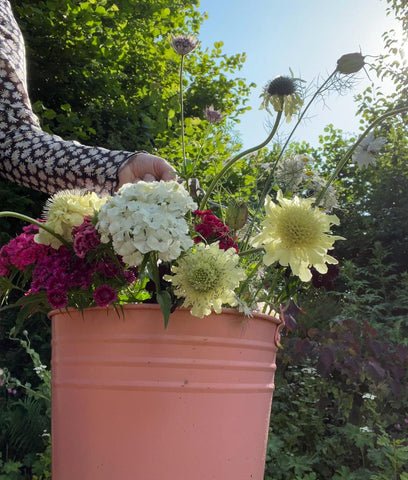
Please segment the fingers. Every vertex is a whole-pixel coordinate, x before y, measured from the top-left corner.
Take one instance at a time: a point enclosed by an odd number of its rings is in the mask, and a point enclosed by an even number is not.
[[[142,180],[148,182],[163,180],[164,181],[177,180],[177,175],[174,169],[167,161],[160,157],[143,152],[136,154],[132,157],[129,160],[120,170],[118,174],[119,187],[126,183],[133,183]]]
[[[169,169],[163,172],[162,177],[161,179],[164,181],[173,181],[177,180],[177,174],[175,170],[171,167]]]
[[[145,174],[143,178],[143,181],[148,182],[156,181],[156,177],[151,174]]]

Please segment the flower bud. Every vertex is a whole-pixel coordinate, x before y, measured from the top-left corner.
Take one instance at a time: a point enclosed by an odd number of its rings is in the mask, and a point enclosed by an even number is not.
[[[220,122],[223,118],[223,113],[219,110],[215,110],[213,105],[210,106],[205,108],[204,113],[205,117],[208,122],[212,124],[216,124]]]
[[[170,44],[176,53],[182,56],[189,54],[191,52],[197,47],[198,43],[197,39],[191,35],[179,35],[174,37],[170,40]]]
[[[226,222],[232,230],[236,231],[243,227],[246,223],[248,218],[248,205],[244,202],[234,202],[228,206],[226,213]]]
[[[337,61],[337,71],[343,74],[350,74],[355,73],[362,69],[365,65],[364,56],[360,53],[357,52],[355,53],[346,54],[340,57]]]
[[[203,191],[200,186],[199,180],[196,178],[190,178],[188,181],[188,190],[191,197],[195,200],[197,200],[199,196],[203,193]]]

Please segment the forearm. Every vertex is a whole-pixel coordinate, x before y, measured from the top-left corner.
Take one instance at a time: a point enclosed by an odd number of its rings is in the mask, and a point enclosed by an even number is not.
[[[73,141],[66,141],[55,135],[51,135],[32,125],[26,124],[8,131],[0,142],[0,175],[22,185],[51,194],[58,190],[79,188],[92,190],[101,193],[112,193],[117,186],[119,170],[133,154],[132,152],[107,150],[100,147],[85,146]]]
[[[5,0],[0,0],[0,175],[12,181],[50,194],[58,190],[69,188],[85,188],[103,193],[110,192],[117,186],[119,169],[133,153],[124,151],[112,151],[102,148],[85,146],[73,141],[64,141],[60,137],[46,133],[41,130],[39,122],[32,110],[28,95],[25,74],[25,55],[24,42],[20,30],[11,10],[9,2]]]

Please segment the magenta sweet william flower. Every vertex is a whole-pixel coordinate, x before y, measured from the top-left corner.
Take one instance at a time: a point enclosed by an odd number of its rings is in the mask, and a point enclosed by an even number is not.
[[[207,239],[213,234],[214,230],[214,228],[210,225],[203,223],[202,223],[195,226],[195,231],[200,234],[203,238]],[[194,239],[195,243],[202,241],[203,240],[199,237],[195,237]]]
[[[36,286],[36,288],[46,288],[47,282],[51,276],[57,276],[61,275],[61,272],[70,272],[72,254],[68,248],[62,245],[57,251],[50,246],[48,256],[41,258],[35,267],[32,274],[33,282]]]
[[[95,271],[95,264],[89,264],[85,259],[76,258],[73,264],[70,274],[70,286],[75,287],[73,286],[79,287],[83,290],[87,290],[91,286],[92,282],[92,276]]]
[[[122,272],[123,274],[123,276],[129,284],[130,284],[136,281],[136,275],[131,271],[126,271],[126,270]]]
[[[227,250],[230,248],[234,248],[238,254],[238,245],[229,233],[229,228],[217,217],[213,214],[211,210],[197,210],[192,213],[199,218],[201,222],[195,225],[195,231],[201,235],[194,238],[194,242],[198,243],[203,241],[203,239],[207,240],[211,243],[217,241],[219,242],[219,249]]]
[[[117,277],[120,273],[121,275],[122,270],[117,263],[113,262],[115,261],[109,257],[107,257],[102,260],[98,261],[96,267],[96,271],[101,274],[107,278],[112,278]]]
[[[111,287],[107,285],[102,285],[96,289],[95,290],[93,294],[94,299],[97,305],[101,307],[107,306],[111,303],[116,301],[118,298],[117,292]]]
[[[6,249],[6,245],[0,248],[0,276],[7,276],[11,273],[9,267],[11,266],[9,256]]]
[[[51,307],[55,309],[63,308],[67,306],[68,302],[67,296],[63,291],[57,290],[50,290],[52,291],[47,291],[47,299]]]
[[[85,258],[87,253],[90,251],[95,251],[101,242],[97,231],[94,226],[89,216],[86,216],[83,223],[79,227],[74,227],[72,231],[73,239],[73,247],[76,254],[79,258]]]
[[[13,266],[22,271],[23,271],[30,265],[32,265],[48,254],[48,246],[39,244],[34,241],[35,232],[32,227],[35,227],[31,225],[24,231],[33,233],[23,233],[11,240],[8,244],[3,246],[0,250],[0,274],[4,276],[9,274],[9,267]]]

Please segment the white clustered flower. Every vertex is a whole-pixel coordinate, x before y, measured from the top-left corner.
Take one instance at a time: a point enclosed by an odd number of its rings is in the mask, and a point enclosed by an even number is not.
[[[376,165],[375,155],[382,149],[386,142],[386,138],[382,137],[374,138],[374,133],[370,132],[368,136],[362,140],[360,144],[356,147],[355,151],[352,157],[353,162],[357,163],[358,167],[361,169],[365,167],[366,168],[370,165]]]
[[[39,374],[40,373],[43,371],[44,371],[48,368],[44,365],[39,365],[35,367],[34,368],[35,373]]]
[[[122,256],[124,262],[132,266],[140,265],[143,259],[143,255],[153,251],[158,253],[158,258],[164,261],[170,261],[179,257],[182,251],[191,247],[194,243],[189,235],[188,225],[184,217],[189,210],[195,210],[197,206],[183,186],[176,181],[145,182],[141,181],[136,183],[123,185],[118,191],[101,209],[98,215],[97,228],[101,236],[101,241],[106,244],[111,240],[116,253]]]
[[[362,398],[364,399],[375,400],[376,396],[372,394],[368,393],[364,393],[366,394],[363,394]]]

